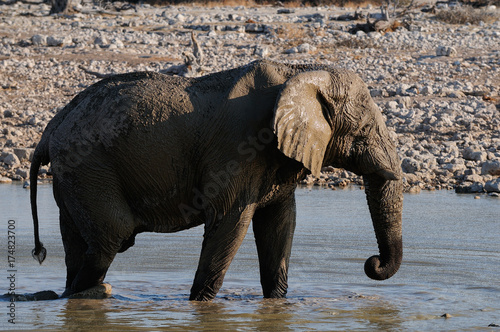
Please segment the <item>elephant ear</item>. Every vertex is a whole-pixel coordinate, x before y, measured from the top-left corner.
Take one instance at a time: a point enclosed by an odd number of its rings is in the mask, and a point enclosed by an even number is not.
[[[326,71],[310,71],[297,74],[288,80],[281,91],[276,103],[273,123],[278,142],[278,148],[288,157],[300,161],[314,176],[319,176],[327,148],[332,135],[332,129],[324,114],[325,101],[330,99],[324,92],[333,89],[331,74]]]

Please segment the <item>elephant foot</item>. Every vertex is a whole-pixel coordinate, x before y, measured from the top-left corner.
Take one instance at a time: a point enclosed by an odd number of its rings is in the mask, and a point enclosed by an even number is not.
[[[110,284],[105,283],[95,286],[80,292],[74,293],[69,290],[66,290],[61,297],[65,297],[71,299],[104,299],[110,297],[112,292],[112,288]]]

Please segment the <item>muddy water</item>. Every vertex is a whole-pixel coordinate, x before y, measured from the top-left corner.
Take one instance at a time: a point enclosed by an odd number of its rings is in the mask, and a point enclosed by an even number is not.
[[[0,299],[0,329],[71,330],[134,331],[138,330],[201,331],[305,331],[377,330],[398,331],[453,330],[491,330],[490,324],[500,325],[500,198],[483,196],[479,199],[444,191],[405,196],[404,219],[405,256],[401,269],[392,279],[382,282],[370,281],[363,273],[364,260],[377,252],[376,242],[362,191],[356,188],[345,190],[310,190],[304,188],[297,190],[298,220],[290,271],[288,298],[283,300],[262,300],[258,277],[258,265],[251,229],[231,266],[219,295],[212,303],[194,303],[187,300],[200,249],[203,229],[198,228],[174,234],[142,234],[137,237],[136,245],[116,258],[105,280],[113,286],[113,297],[105,300],[63,300],[15,303],[15,325],[8,322],[9,302]],[[6,293],[9,287],[6,245],[9,219],[15,220],[16,244],[15,259],[16,293],[28,293],[49,289],[62,293],[65,275],[62,244],[58,230],[57,209],[53,201],[50,184],[39,185],[39,213],[41,217],[41,238],[48,250],[47,260],[40,267],[30,256],[33,242],[28,193],[21,185],[0,185],[0,293]]]

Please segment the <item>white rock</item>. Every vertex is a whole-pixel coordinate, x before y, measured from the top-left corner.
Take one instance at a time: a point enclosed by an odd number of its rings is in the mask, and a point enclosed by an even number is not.
[[[453,56],[457,55],[457,52],[455,48],[446,46],[438,46],[436,49],[436,55],[439,56]]]
[[[54,47],[59,46],[66,46],[71,44],[72,43],[72,39],[69,36],[63,37],[48,36],[46,41],[48,46]]]
[[[316,47],[309,44],[310,43],[305,43],[298,46],[285,51],[286,54],[306,53],[317,50],[316,49]]]
[[[399,103],[405,107],[403,108],[411,108],[412,104],[412,100],[411,97],[407,96],[399,98]]]
[[[447,97],[454,98],[464,98],[465,96],[465,94],[463,92],[459,91],[452,91],[449,93],[447,93]]]
[[[0,177],[0,183],[12,183],[12,179],[5,177]]]
[[[33,44],[33,45],[38,46],[43,46],[47,44],[47,38],[46,36],[37,34],[32,36],[31,40]]]
[[[387,104],[387,108],[392,109],[390,110],[395,110],[397,109],[399,104],[397,103],[399,102],[397,102],[393,100],[394,101],[389,101]]]
[[[104,47],[108,45],[109,44],[107,39],[105,37],[99,36],[94,39],[94,44],[100,46],[100,47]]]
[[[186,22],[186,16],[182,14],[178,13],[180,14],[178,14],[174,17],[177,21],[182,23]]]
[[[267,57],[270,53],[270,51],[268,47],[264,45],[260,45],[256,46],[254,53],[256,55],[263,58]]]
[[[487,160],[487,156],[488,156],[487,152],[478,150],[474,148],[470,147],[466,147],[468,148],[465,148],[463,154],[463,158],[467,160],[479,161],[482,162]]]
[[[124,48],[124,44],[123,43],[120,39],[114,38],[111,41],[109,46],[111,49],[116,48]]]

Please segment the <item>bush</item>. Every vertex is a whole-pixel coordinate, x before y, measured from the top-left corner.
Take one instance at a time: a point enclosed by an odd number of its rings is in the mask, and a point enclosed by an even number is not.
[[[436,14],[436,18],[439,20],[449,24],[464,24],[468,23],[473,24],[477,24],[481,21],[485,23],[492,23],[500,19],[500,15],[495,11],[490,11],[486,9],[475,9],[469,6],[462,6],[458,7],[442,10]]]

